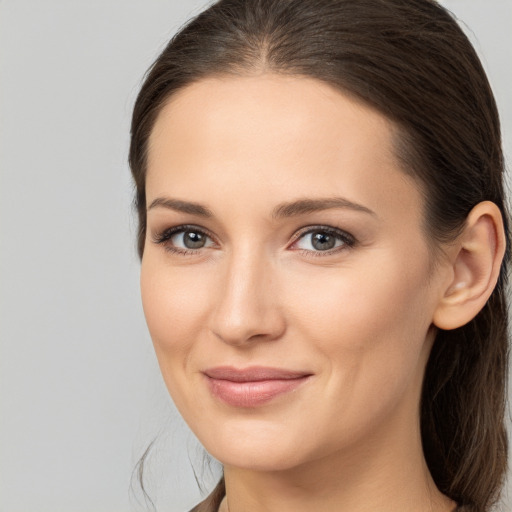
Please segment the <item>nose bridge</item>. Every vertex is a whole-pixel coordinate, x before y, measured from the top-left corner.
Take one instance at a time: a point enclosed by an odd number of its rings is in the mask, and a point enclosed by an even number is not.
[[[234,250],[227,256],[220,277],[218,302],[214,309],[211,330],[226,343],[241,345],[250,340],[261,339],[274,339],[280,335],[284,328],[284,322],[277,304],[278,293],[274,276],[274,266],[261,250],[255,250],[254,246],[245,248],[241,247]]]

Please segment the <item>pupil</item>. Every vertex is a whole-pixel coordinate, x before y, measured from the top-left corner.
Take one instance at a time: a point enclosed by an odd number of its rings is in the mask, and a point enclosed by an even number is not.
[[[332,249],[335,245],[335,237],[332,236],[324,232],[315,232],[313,236],[312,244],[315,249],[322,250],[327,250]]]
[[[205,243],[205,237],[201,234],[196,232],[188,231],[184,235],[184,244],[187,248],[194,249],[203,247]]]

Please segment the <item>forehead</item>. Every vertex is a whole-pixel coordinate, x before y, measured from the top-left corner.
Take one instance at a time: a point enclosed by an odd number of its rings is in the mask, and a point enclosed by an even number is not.
[[[311,142],[348,144],[347,133],[341,133],[342,126],[351,125],[353,130],[365,131],[373,136],[374,145],[380,144],[382,150],[390,150],[393,124],[376,111],[327,84],[312,78],[271,74],[254,76],[241,76],[225,75],[203,79],[188,86],[171,96],[159,113],[150,138],[151,147],[158,143],[163,131],[172,132],[179,131],[180,144],[185,138],[198,140],[202,137],[201,143],[215,142],[215,149],[221,150],[217,144],[228,139],[232,142],[235,135],[240,143],[250,138],[255,150],[259,141],[265,142],[268,146],[283,146],[292,141],[301,141],[305,138]],[[172,140],[166,139],[165,145],[172,147]],[[213,141],[211,134],[217,135]]]
[[[205,200],[200,195],[206,191],[213,197],[216,190],[225,192],[219,199],[227,200],[226,191],[231,190],[240,195],[245,189],[253,192],[252,200],[261,197],[278,202],[284,199],[281,195],[300,196],[342,194],[350,199],[377,202],[386,193],[402,195],[412,183],[400,169],[393,151],[394,125],[379,112],[344,94],[330,85],[311,78],[270,74],[256,76],[226,76],[204,79],[186,87],[171,97],[159,114],[150,138],[147,183],[148,196],[166,192],[173,196],[185,194],[189,199]]]

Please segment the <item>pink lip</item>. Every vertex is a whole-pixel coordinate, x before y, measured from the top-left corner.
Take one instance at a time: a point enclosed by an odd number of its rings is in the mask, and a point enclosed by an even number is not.
[[[204,371],[212,394],[227,404],[237,407],[255,407],[266,403],[278,396],[296,389],[310,377],[311,373],[292,371],[283,369],[266,367],[251,367],[244,369],[238,369],[231,367],[216,367]]]

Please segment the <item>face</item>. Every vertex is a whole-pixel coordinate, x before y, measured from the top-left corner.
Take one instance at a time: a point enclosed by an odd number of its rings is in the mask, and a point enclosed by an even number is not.
[[[401,171],[393,153],[393,127],[382,115],[313,79],[264,74],[259,76],[209,78],[193,84],[173,96],[160,113],[150,139],[147,180],[147,234],[141,276],[143,306],[164,380],[181,414],[210,453],[226,465],[257,469],[286,469],[336,454],[410,430],[417,431],[421,380],[432,341],[432,318],[439,294],[422,225],[422,197],[417,185]]]

